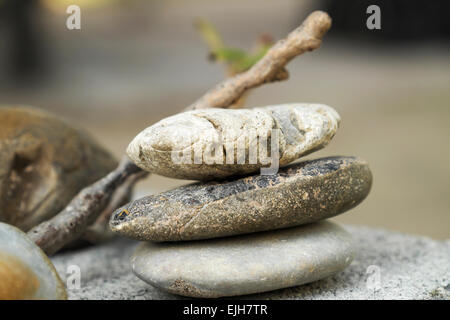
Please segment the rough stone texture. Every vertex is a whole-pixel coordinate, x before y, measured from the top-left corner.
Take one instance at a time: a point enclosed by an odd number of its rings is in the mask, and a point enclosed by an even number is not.
[[[41,249],[30,240],[25,233],[15,227],[4,223],[0,223],[0,300],[33,299],[66,299],[67,297],[64,286],[60,278],[53,265]]]
[[[115,168],[117,163],[111,155],[101,147],[86,133],[71,126],[55,116],[36,108],[20,106],[10,107],[0,107],[0,220],[16,226],[25,231],[39,223],[50,218],[60,211],[81,189],[102,177]]]
[[[425,237],[402,234],[384,230],[358,226],[343,226],[352,234],[356,248],[355,259],[350,266],[334,276],[315,282],[297,287],[256,295],[243,296],[239,298],[285,299],[450,299],[450,240],[436,241]],[[130,258],[138,243],[130,240],[119,239],[110,243],[77,251],[58,254],[52,259],[63,280],[67,277],[67,266],[78,265],[81,269],[81,288],[68,290],[69,299],[182,299],[182,297],[166,293],[145,283],[132,274]],[[369,266],[379,266],[381,274],[380,288],[376,290],[366,286],[371,273],[366,273]]]
[[[326,146],[335,134],[339,126],[340,118],[336,111],[329,106],[318,104],[304,104],[295,103],[250,109],[210,109],[185,112],[164,119],[144,130],[136,136],[127,148],[127,155],[142,169],[158,174],[179,179],[208,180],[226,177],[237,174],[247,174],[269,165],[273,162],[267,156],[276,155],[271,153],[271,139],[276,131],[278,158],[280,165],[285,165],[303,156]],[[257,137],[267,142],[266,146],[260,144],[260,150],[256,147]],[[250,152],[254,152],[256,158],[252,158]],[[242,158],[242,163],[236,160]],[[182,163],[181,159],[187,159]]]
[[[134,201],[117,210],[111,217],[110,225],[112,230],[124,236],[140,240],[169,241],[203,239],[283,228],[321,220],[344,212],[360,203],[368,194],[371,186],[372,176],[367,164],[364,160],[352,157],[331,157],[294,164],[281,169],[277,175],[269,176],[256,175],[223,182],[199,183],[181,187],[158,195],[148,196]]]
[[[172,293],[190,297],[213,298],[257,293],[290,287],[318,280],[339,272],[351,263],[354,254],[351,236],[343,229],[331,222],[322,221],[316,223],[292,228],[210,240],[169,243],[144,243],[136,251],[132,259],[133,272],[144,281]]]

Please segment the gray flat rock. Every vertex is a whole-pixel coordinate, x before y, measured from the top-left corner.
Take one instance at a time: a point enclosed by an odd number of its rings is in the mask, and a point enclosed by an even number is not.
[[[255,295],[250,295],[239,298],[276,299],[444,299],[450,299],[450,240],[436,241],[426,237],[402,234],[385,230],[359,226],[343,226],[353,236],[356,249],[355,259],[347,268],[333,276],[306,285]],[[145,283],[134,275],[131,269],[130,258],[139,242],[123,239],[118,239],[109,243],[76,251],[61,253],[51,259],[64,282],[71,273],[67,271],[69,266],[76,265],[81,269],[81,287],[68,290],[69,299],[183,299],[183,297],[170,294]],[[380,282],[378,286],[372,280],[377,269],[380,275]]]
[[[137,250],[132,258],[133,272],[144,281],[169,292],[185,296],[209,298],[243,295],[264,292],[298,285],[318,280],[337,273],[349,265],[353,259],[353,249],[351,236],[336,224],[329,222],[320,222],[293,228],[211,240],[170,243],[157,243],[151,242],[143,243]]]
[[[343,213],[359,204],[369,193],[372,181],[371,172],[366,161],[355,157],[329,157],[293,164],[280,169],[276,175],[255,175],[227,181],[191,184],[166,192],[135,200],[118,209],[111,217],[110,224],[112,231],[124,236],[139,240],[164,241],[196,240],[214,238],[291,227],[322,220]]]

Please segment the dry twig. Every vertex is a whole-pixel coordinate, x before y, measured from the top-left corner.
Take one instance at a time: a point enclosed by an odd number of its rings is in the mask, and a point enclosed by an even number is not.
[[[236,101],[248,90],[252,88],[257,87],[265,83],[288,79],[288,73],[284,66],[296,56],[301,54],[307,51],[311,51],[318,48],[322,42],[322,38],[331,26],[331,19],[327,13],[320,11],[315,11],[308,16],[301,26],[289,34],[287,38],[279,41],[269,50],[263,58],[247,71],[227,79],[208,92],[198,100],[186,109],[191,110],[209,108],[226,108],[231,105]]]
[[[134,175],[143,171],[127,159],[123,159],[117,168],[106,176],[92,185],[82,190],[66,207],[66,208],[51,219],[40,224],[30,230],[27,234],[46,254],[50,255],[56,252],[65,245],[77,239],[86,231],[87,227],[95,221],[110,202],[116,190],[130,179],[135,179]]]
[[[331,19],[325,12],[315,11],[307,17],[301,26],[289,34],[287,38],[279,41],[268,51],[264,57],[247,71],[227,79],[215,87],[194,103],[184,110],[189,110],[209,108],[227,108],[237,101],[250,89],[270,82],[288,79],[288,75],[285,65],[296,56],[308,51],[312,51],[320,46],[322,38],[331,26]],[[130,190],[136,181],[148,175],[127,159],[124,159],[118,168],[97,182],[81,191],[69,204],[66,208],[53,218],[38,225],[28,232],[29,237],[49,255],[54,253],[67,244],[83,235],[89,226],[96,220],[112,202],[111,208],[117,205],[111,199],[118,188],[126,184]]]
[[[120,185],[114,193],[106,208],[102,210],[102,211],[94,223],[87,228],[86,233],[85,231],[80,239],[93,243],[97,243],[106,241],[112,238],[114,234],[109,228],[109,219],[114,210],[124,205],[131,200],[134,185],[140,180],[148,176],[148,172],[142,170],[129,176],[122,185]]]

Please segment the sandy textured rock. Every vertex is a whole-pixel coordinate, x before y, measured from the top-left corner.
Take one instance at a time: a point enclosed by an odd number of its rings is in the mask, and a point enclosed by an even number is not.
[[[4,223],[0,223],[0,300],[35,299],[66,299],[67,297],[64,286],[52,263],[42,251],[28,238],[26,234],[14,227]]]
[[[127,148],[127,155],[142,169],[158,174],[179,179],[208,180],[238,174],[246,174],[257,171],[272,164],[271,155],[272,137],[277,137],[278,162],[281,166],[289,163],[303,156],[326,146],[335,134],[339,125],[340,117],[334,109],[326,105],[294,103],[290,104],[269,106],[260,108],[235,110],[231,109],[210,109],[185,112],[164,119],[139,133]],[[260,145],[260,150],[253,146],[258,144],[257,136],[267,143]],[[279,129],[275,136],[274,130]],[[254,149],[254,159],[251,153]]]
[[[117,210],[111,217],[110,224],[112,230],[124,236],[141,240],[164,241],[192,240],[219,237],[289,227],[329,218],[353,208],[363,200],[369,192],[372,180],[371,173],[365,161],[355,157],[332,157],[294,164],[281,169],[277,175],[271,176],[254,175],[230,181],[192,184],[159,194],[145,197],[134,201]]]
[[[360,226],[350,226],[343,226],[353,236],[356,252],[355,259],[347,268],[333,276],[308,284],[286,289],[282,289],[257,295],[239,296],[239,299],[337,299],[341,300],[354,299],[450,299],[450,240],[438,241],[422,236],[408,235],[385,230]],[[64,281],[71,274],[67,269],[72,265],[80,266],[81,273],[81,288],[72,288],[68,290],[69,299],[183,299],[183,297],[171,294],[147,284],[135,276],[131,271],[130,257],[139,243],[123,238],[106,244],[77,251],[61,253],[52,258],[55,266]],[[380,274],[380,286],[368,286],[374,277],[373,266],[378,267]]]
[[[298,285],[318,280],[337,273],[350,264],[353,258],[353,248],[350,235],[338,226],[330,222],[320,222],[299,227],[219,239],[178,243],[156,243],[148,242],[141,245],[132,258],[133,271],[141,280],[172,293],[192,297],[214,298],[264,292]]]
[[[102,177],[115,168],[117,163],[111,155],[101,147],[87,134],[81,130],[75,129],[57,117],[36,108],[26,107],[0,107],[0,220],[14,225],[26,231],[38,223],[48,219],[60,211],[81,189]]]

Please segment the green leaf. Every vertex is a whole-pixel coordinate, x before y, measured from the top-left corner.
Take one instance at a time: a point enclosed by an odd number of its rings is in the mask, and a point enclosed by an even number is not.
[[[222,61],[229,63],[231,63],[244,60],[247,56],[246,52],[242,50],[233,48],[223,48],[221,49],[220,49],[215,52],[214,53],[217,60]]]
[[[213,25],[208,21],[206,20],[201,19],[197,19],[195,23],[195,25],[197,29],[208,46],[213,53],[214,53],[218,50],[222,49],[224,46],[224,44],[220,35]]]
[[[259,40],[259,44],[255,53],[250,53],[240,49],[225,46],[221,36],[211,23],[203,19],[196,19],[195,26],[208,46],[212,54],[214,60],[227,64],[233,73],[238,73],[246,71],[259,61],[267,52],[272,45],[272,41],[267,35],[263,35]]]
[[[261,48],[254,54],[250,55],[246,54],[245,58],[236,62],[233,68],[236,72],[243,72],[249,69],[261,59],[267,52],[270,48],[270,46],[265,46]]]

